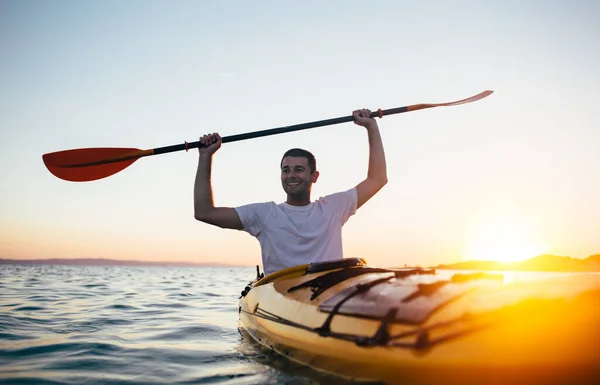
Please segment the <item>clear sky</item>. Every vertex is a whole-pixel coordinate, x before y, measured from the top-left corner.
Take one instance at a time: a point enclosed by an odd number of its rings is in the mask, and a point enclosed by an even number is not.
[[[393,115],[379,121],[387,157],[389,183],[344,226],[345,257],[364,257],[373,264],[388,265],[449,263],[467,259],[521,259],[544,253],[583,258],[600,252],[600,4],[592,1],[425,1],[300,1],[0,1],[0,258],[98,258],[206,261],[252,264],[260,263],[259,242],[244,232],[215,228],[194,220],[192,195],[198,152],[178,152],[141,159],[124,171],[102,180],[83,183],[64,182],[48,172],[41,160],[44,153],[84,147],[131,147],[146,149],[193,141],[206,132],[218,132],[223,136],[349,115],[356,108],[384,109],[419,103],[449,102],[492,89],[492,96],[472,104]],[[226,206],[285,199],[279,180],[279,160],[289,147],[303,147],[315,152],[321,176],[313,191],[313,198],[352,187],[366,177],[368,151],[365,129],[350,123],[222,145],[214,160],[213,183],[216,204]]]

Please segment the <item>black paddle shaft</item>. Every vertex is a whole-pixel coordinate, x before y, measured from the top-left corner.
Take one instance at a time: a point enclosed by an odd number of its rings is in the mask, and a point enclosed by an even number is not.
[[[222,138],[222,142],[226,143],[261,137],[296,131],[313,128],[349,122],[353,121],[354,117],[352,115],[341,117],[305,123],[289,126],[275,128],[252,132],[228,136]],[[186,150],[203,146],[200,141],[168,146],[154,149],[154,154],[162,154],[177,151]],[[370,117],[380,117],[388,115],[407,112],[409,107],[405,106],[406,107],[401,107],[372,112]]]

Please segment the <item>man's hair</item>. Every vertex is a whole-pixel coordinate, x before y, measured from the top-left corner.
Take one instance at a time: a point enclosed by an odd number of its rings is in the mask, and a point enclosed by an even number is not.
[[[313,154],[306,150],[298,148],[293,148],[285,152],[281,160],[280,166],[281,168],[284,158],[289,156],[294,157],[303,157],[308,160],[308,164],[311,174],[316,171],[316,160]]]

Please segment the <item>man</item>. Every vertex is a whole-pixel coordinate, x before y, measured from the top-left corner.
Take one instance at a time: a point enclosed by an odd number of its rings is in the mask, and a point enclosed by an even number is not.
[[[382,141],[377,123],[368,109],[353,111],[354,122],[358,125],[366,128],[369,142],[369,165],[366,179],[349,190],[328,195],[312,202],[310,198],[312,184],[317,182],[319,175],[314,157],[310,152],[300,149],[291,149],[284,154],[280,165],[282,186],[287,195],[286,202],[278,204],[273,202],[255,203],[234,208],[228,207],[214,207],[211,182],[211,171],[212,155],[222,146],[221,137],[217,134],[205,135],[199,139],[205,147],[199,148],[199,161],[194,188],[194,200],[195,218],[200,221],[224,228],[243,230],[260,240],[263,268],[266,275],[281,269],[298,265],[343,258],[342,245],[342,227],[351,215],[381,189],[387,182],[386,162]]]

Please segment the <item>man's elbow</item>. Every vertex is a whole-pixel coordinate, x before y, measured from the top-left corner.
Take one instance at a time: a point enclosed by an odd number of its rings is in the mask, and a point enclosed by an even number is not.
[[[366,181],[368,181],[368,184],[372,190],[376,192],[380,190],[387,184],[388,180],[386,175],[381,175],[379,176],[369,176]]]
[[[218,226],[219,227],[224,227],[219,224],[217,219],[209,212],[195,212],[194,217],[196,220],[204,223],[210,225]]]
[[[210,214],[210,210],[195,208],[194,213],[194,218],[199,221],[204,222],[210,221],[209,220]]]
[[[380,191],[387,183],[388,182],[387,177],[383,176],[381,177],[369,178],[369,185],[372,192],[374,194]]]

